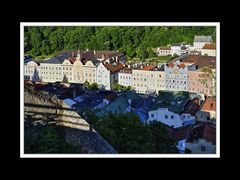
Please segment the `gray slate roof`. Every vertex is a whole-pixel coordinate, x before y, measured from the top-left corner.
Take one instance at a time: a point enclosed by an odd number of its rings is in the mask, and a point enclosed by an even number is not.
[[[196,36],[195,34],[194,41],[195,42],[212,42],[213,40],[212,41],[212,36]]]

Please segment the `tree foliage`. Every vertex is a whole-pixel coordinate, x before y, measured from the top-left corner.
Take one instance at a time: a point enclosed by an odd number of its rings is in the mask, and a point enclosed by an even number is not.
[[[120,153],[178,153],[175,144],[176,144],[174,140],[168,133],[161,125],[160,123],[152,123],[147,125],[143,124],[135,114],[131,113],[120,114],[116,115],[109,113],[108,115],[101,118],[101,119],[94,117],[93,113],[91,116],[94,120],[93,122],[97,131]]]
[[[72,145],[66,142],[63,136],[60,132],[56,125],[47,125],[40,127],[35,126],[31,124],[31,125],[26,128],[25,127],[24,138],[24,149],[25,153],[39,153],[37,154],[46,153],[76,153],[76,152],[80,153],[83,152]]]
[[[160,26],[152,27],[147,26],[145,27],[124,27],[120,26],[116,27],[115,26],[103,27],[63,27],[50,26],[46,27],[25,27],[24,32],[24,51],[34,56],[54,54],[53,53],[63,49],[79,50],[77,49],[86,50],[86,49],[93,50],[118,50],[131,58],[138,57],[142,59],[155,56],[154,52],[151,50],[154,48],[178,42],[192,43],[193,41],[194,35],[212,35],[215,42],[216,37],[216,29],[213,27],[179,27],[158,27]]]

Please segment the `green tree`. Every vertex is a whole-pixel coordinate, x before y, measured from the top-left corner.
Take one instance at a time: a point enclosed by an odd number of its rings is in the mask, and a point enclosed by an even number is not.
[[[64,83],[69,83],[68,80],[68,79],[65,74],[62,81]]]
[[[101,119],[101,123],[97,129],[104,138],[116,149],[118,153],[147,153],[151,151],[151,133],[149,129],[148,129],[142,124],[137,116],[131,113],[121,114],[117,115],[113,115],[111,112],[110,114],[102,118]]]
[[[150,130],[152,134],[153,147],[152,152],[155,153],[178,153],[178,150],[176,146],[176,142],[169,132],[167,130],[160,122],[154,121],[152,122],[149,123],[151,124],[147,124],[147,126]]]
[[[91,89],[98,90],[99,88],[97,83],[93,83],[89,85],[88,88]]]
[[[208,67],[204,67],[201,69],[201,73],[202,72],[204,73],[200,75],[200,77],[199,82],[201,83],[207,88],[211,90],[210,94],[214,96],[216,95],[216,74],[215,70],[212,69]]]
[[[119,84],[114,84],[113,86],[113,90],[118,91],[119,91],[123,90],[123,86]]]

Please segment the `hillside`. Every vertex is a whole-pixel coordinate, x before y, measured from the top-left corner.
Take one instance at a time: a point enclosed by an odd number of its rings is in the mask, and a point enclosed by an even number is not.
[[[147,58],[156,56],[152,49],[153,48],[179,42],[193,43],[194,35],[212,35],[215,42],[216,31],[215,27],[191,27],[193,26],[185,27],[136,27],[120,27],[122,26],[114,27],[115,26],[109,27],[56,27],[50,26],[48,27],[25,27],[24,32],[24,45],[25,53],[31,54],[32,56],[49,55],[54,55],[55,52],[62,50],[77,50],[79,49],[84,50],[88,49],[97,50],[117,50],[125,54],[130,58]]]

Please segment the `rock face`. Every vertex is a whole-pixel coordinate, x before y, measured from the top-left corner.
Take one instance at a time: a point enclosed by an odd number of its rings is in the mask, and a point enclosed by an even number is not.
[[[25,88],[24,95],[24,113],[25,119],[34,119],[34,123],[46,124],[49,123],[54,123],[61,126],[63,130],[65,135],[65,140],[69,143],[82,148],[84,153],[105,154],[112,154],[117,153],[112,146],[97,133],[94,129],[90,129],[90,125],[83,119],[74,111],[70,109],[60,100],[53,96],[45,95],[27,88]]]

